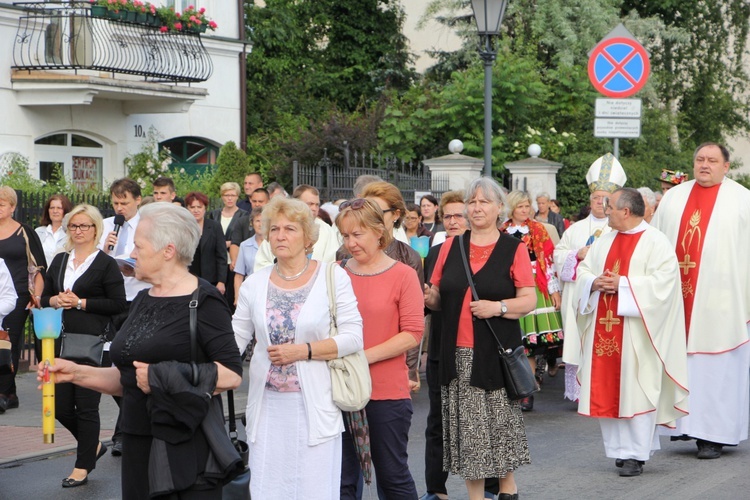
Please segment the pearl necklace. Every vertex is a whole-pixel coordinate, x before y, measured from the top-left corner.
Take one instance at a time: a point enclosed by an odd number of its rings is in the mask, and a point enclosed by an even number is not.
[[[286,281],[293,281],[301,277],[307,270],[309,266],[310,259],[306,259],[306,264],[300,272],[296,274],[291,276],[287,276],[283,275],[279,269],[278,264],[279,263],[275,264],[275,271],[279,277]]]

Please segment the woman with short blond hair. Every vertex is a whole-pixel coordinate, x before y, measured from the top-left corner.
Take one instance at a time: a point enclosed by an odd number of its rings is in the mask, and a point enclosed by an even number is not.
[[[308,206],[300,200],[276,197],[262,209],[261,230],[277,262],[256,271],[241,285],[233,324],[237,345],[242,352],[256,340],[250,368],[246,416],[250,463],[253,476],[250,487],[252,498],[316,499],[323,500],[338,498],[341,478],[343,416],[333,401],[330,370],[326,361],[362,350],[362,321],[349,277],[338,265],[307,258],[318,237],[318,227]],[[330,339],[329,292],[327,278],[329,266],[333,266],[338,335]]]

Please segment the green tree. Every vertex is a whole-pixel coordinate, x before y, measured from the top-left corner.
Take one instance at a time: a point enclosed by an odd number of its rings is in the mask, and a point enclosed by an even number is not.
[[[411,58],[402,29],[405,14],[396,0],[350,0],[346,2],[335,0],[268,0],[264,8],[257,7],[251,1],[246,8],[248,35],[254,46],[248,57],[248,123],[251,133],[273,130],[283,121],[286,114],[301,115],[313,121],[336,109],[346,112],[355,112],[362,103],[375,103],[387,88],[407,89],[416,75],[410,67]]]
[[[246,153],[237,147],[233,141],[227,141],[220,149],[216,165],[216,170],[207,186],[207,191],[210,196],[219,196],[221,185],[226,182],[238,182],[241,186],[245,176],[252,170],[249,167]]]

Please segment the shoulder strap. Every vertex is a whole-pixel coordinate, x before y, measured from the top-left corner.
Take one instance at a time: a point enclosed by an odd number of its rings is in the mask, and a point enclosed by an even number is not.
[[[329,332],[331,337],[335,336],[337,333],[337,312],[336,299],[335,278],[334,273],[335,269],[335,265],[331,263],[327,263],[326,278],[328,293],[329,312],[331,327]]]
[[[199,377],[197,363],[198,350],[197,341],[197,311],[200,286],[200,281],[197,287],[193,293],[189,305],[189,319],[190,341],[191,355],[192,377],[191,382],[193,386],[197,386],[199,382]]]
[[[464,268],[472,294],[473,299],[476,301],[480,300],[475,287],[473,277],[471,273],[464,245],[464,235],[460,234],[458,240],[459,246]],[[498,346],[501,352],[504,352],[505,350],[491,324],[490,323],[488,318],[484,318],[487,326],[495,339]]]
[[[20,231],[24,238],[26,246],[26,250],[28,265],[29,268],[33,267],[37,269],[37,263],[30,249],[30,244],[28,236],[24,227],[21,224]]]

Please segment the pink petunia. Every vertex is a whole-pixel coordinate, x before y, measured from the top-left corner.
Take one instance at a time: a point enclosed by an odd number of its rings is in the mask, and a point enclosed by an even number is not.
[[[206,9],[205,8],[201,8],[199,11],[200,15],[201,14],[205,13]]]
[[[196,16],[192,15],[191,15],[189,19],[191,22],[195,22],[196,18]]]
[[[195,20],[194,18],[194,23],[197,25],[201,25],[202,23],[202,21],[200,19],[196,18]]]
[[[166,26],[161,26],[160,29],[161,32],[164,33],[168,31],[168,27]]]
[[[218,26],[216,22],[212,21],[209,22],[209,27],[211,27],[213,29],[217,28]]]
[[[182,23],[178,22],[174,23],[174,28],[177,30],[181,30],[182,28]]]

